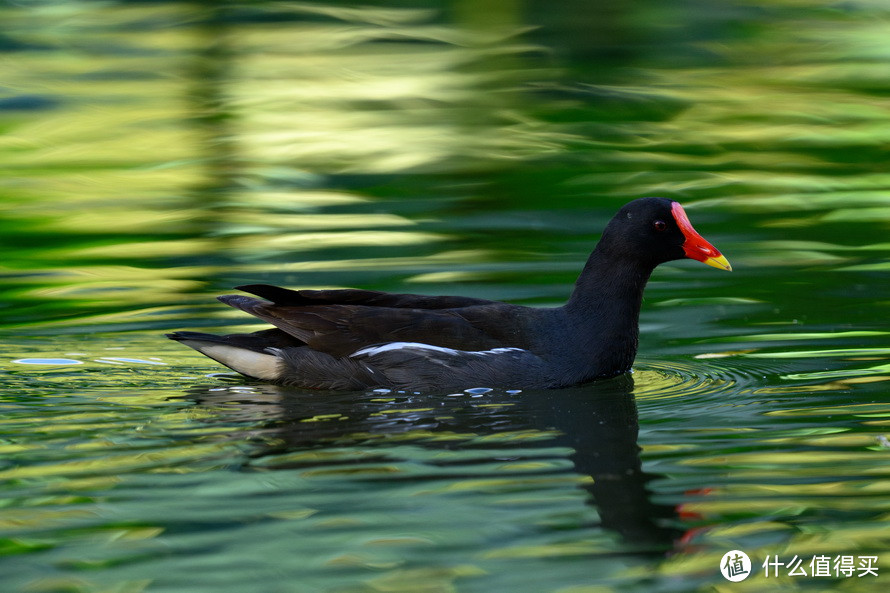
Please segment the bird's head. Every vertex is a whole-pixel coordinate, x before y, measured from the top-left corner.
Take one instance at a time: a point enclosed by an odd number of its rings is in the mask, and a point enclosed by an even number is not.
[[[689,258],[723,270],[731,271],[731,265],[718,249],[706,240],[693,228],[684,209],[678,202],[664,198],[640,198],[624,205],[606,227],[601,240],[601,248],[608,250],[614,257],[635,259],[653,266],[669,261],[685,258]]]

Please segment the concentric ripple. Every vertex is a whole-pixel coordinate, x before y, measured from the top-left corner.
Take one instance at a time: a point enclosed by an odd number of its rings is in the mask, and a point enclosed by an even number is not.
[[[679,361],[675,360],[639,360],[635,366],[634,375],[634,394],[637,399],[665,399],[679,397],[706,396],[718,399],[729,393],[751,392],[769,384],[774,384],[782,374],[788,371],[787,364],[783,366],[780,361],[745,359],[743,365],[741,359],[729,358],[726,362],[710,360]],[[741,363],[736,365],[730,363],[730,361]]]

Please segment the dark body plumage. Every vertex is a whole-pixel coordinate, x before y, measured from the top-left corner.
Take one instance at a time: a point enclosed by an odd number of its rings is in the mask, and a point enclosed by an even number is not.
[[[689,240],[701,240],[722,262],[726,260],[694,231],[684,230],[685,213],[678,218],[679,204],[663,198],[644,198],[625,205],[609,224],[578,279],[568,303],[557,308],[533,308],[476,298],[385,293],[365,290],[291,290],[262,284],[237,287],[260,298],[227,294],[218,299],[271,324],[275,328],[252,333],[221,336],[192,332],[178,332],[168,335],[243,374],[260,379],[306,388],[348,390],[382,387],[404,390],[450,390],[481,386],[507,388],[557,388],[624,373],[630,369],[637,350],[639,314],[644,287],[653,269],[662,262],[688,257],[715,264],[689,252]]]

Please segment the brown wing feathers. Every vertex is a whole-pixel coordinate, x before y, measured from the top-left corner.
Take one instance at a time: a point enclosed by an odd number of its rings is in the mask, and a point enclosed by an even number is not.
[[[315,290],[292,290],[272,285],[260,284],[253,284],[235,287],[239,290],[255,295],[279,305],[296,306],[319,305],[339,305],[352,304],[379,307],[431,309],[446,309],[496,303],[496,301],[458,296],[436,296],[390,293],[367,290],[351,289]]]
[[[445,347],[468,350],[483,350],[505,345],[468,321],[455,310],[404,308],[346,304],[316,304],[300,306],[267,302],[239,295],[227,295],[218,298],[223,302],[266,321],[304,342],[313,349],[339,357],[347,356],[362,347],[391,342],[420,342]]]

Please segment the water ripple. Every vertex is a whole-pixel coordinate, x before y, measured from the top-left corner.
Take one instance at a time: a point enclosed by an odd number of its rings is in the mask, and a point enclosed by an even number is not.
[[[638,399],[663,399],[679,397],[687,398],[698,395],[706,396],[710,399],[720,400],[723,394],[752,391],[768,383],[772,383],[783,373],[788,372],[787,366],[771,360],[745,361],[744,367],[736,365],[722,364],[710,360],[706,362],[692,361],[670,361],[646,360],[638,363],[634,373],[635,388],[634,393]]]
[[[68,365],[79,365],[84,363],[78,360],[61,358],[22,358],[20,359],[16,359],[11,362],[19,364],[38,365],[59,366]]]

